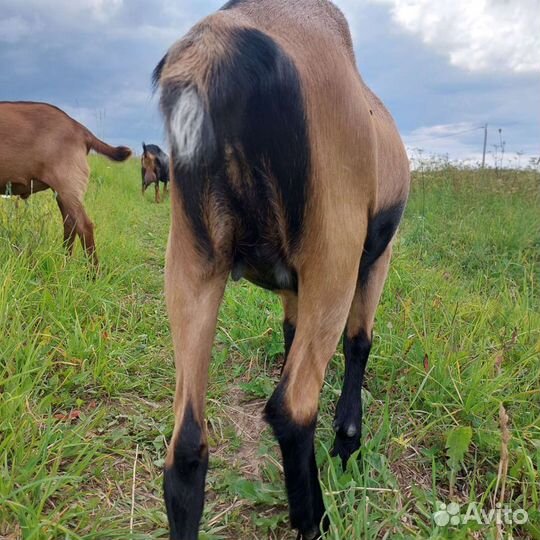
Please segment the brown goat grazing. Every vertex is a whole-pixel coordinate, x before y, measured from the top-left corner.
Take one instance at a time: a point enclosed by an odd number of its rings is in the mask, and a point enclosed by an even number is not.
[[[283,298],[286,359],[279,385],[265,407],[265,418],[272,427],[281,448],[292,528],[299,530],[299,539],[317,539],[327,523],[314,452],[314,436],[320,392],[329,362],[343,333],[346,368],[342,394],[336,406],[334,452],[345,462],[360,445],[362,380],[371,345],[374,315],[388,271],[392,242],[409,193],[409,162],[391,115],[362,81],[356,66],[351,37],[344,15],[329,1],[321,0],[232,0],[216,13],[203,20],[169,50],[153,74],[161,90],[161,103],[170,142],[172,220],[166,262],[166,296],[176,360],[175,424],[165,466],[164,489],[172,539],[196,539],[203,505],[208,456],[204,409],[209,364],[219,308],[229,274],[277,292]]]
[[[86,128],[58,108],[45,103],[23,102],[0,102],[0,194],[11,193],[25,199],[34,193],[51,188],[57,195],[57,203],[62,214],[64,229],[64,242],[70,255],[73,249],[74,238],[78,235],[87,254],[97,266],[93,231],[93,225],[85,211],[83,201],[89,178],[89,169],[86,156],[91,149],[116,161],[124,161],[132,154],[128,147],[112,147],[97,138]]]

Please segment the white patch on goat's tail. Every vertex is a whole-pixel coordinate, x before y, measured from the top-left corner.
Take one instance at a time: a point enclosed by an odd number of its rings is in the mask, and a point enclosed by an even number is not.
[[[175,157],[178,162],[187,165],[195,165],[204,150],[204,136],[206,117],[207,113],[203,102],[196,89],[191,86],[182,91],[178,100],[174,107],[169,120],[169,130],[171,138],[171,142],[175,150]]]

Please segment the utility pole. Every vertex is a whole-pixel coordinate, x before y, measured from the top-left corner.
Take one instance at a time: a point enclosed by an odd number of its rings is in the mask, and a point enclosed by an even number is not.
[[[501,159],[501,170],[503,167],[503,163],[505,150],[505,146],[506,142],[502,139],[502,128],[499,128],[499,134],[502,152]]]
[[[485,166],[486,147],[487,145],[487,130],[488,124],[486,123],[484,127],[484,140],[483,149],[482,168],[486,167]]]

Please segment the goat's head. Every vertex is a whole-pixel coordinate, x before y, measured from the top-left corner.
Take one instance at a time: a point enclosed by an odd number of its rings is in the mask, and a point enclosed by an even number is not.
[[[147,186],[158,181],[157,157],[150,151],[149,151],[147,147],[143,142],[143,153],[141,157],[141,167],[143,180],[143,184]]]

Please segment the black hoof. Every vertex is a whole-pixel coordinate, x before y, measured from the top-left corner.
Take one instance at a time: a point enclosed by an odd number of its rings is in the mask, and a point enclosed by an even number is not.
[[[335,438],[334,445],[331,452],[332,457],[338,456],[341,458],[343,470],[345,470],[350,456],[360,448],[360,435],[355,433],[352,437],[345,433],[338,431]]]
[[[298,532],[297,540],[319,540],[321,537],[321,533],[319,529],[318,528],[311,531],[302,533],[303,532]]]

